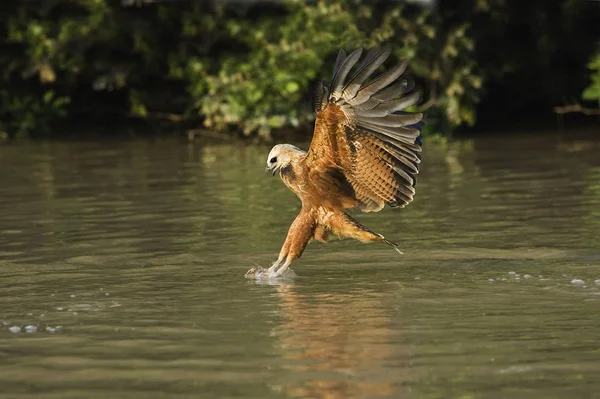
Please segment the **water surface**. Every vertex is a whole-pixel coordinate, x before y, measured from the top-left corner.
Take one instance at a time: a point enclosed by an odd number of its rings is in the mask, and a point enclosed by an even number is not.
[[[242,277],[251,266],[267,266],[275,259],[300,203],[277,179],[263,175],[268,147],[190,144],[178,139],[90,142],[23,143],[0,147],[0,396],[48,398],[590,398],[600,397],[600,146],[599,136],[553,133],[541,135],[508,135],[459,141],[446,146],[427,143],[415,202],[405,209],[355,215],[365,225],[399,243],[404,257],[384,245],[332,240],[329,244],[311,243],[301,260],[292,265],[297,279],[276,284],[260,284]]]

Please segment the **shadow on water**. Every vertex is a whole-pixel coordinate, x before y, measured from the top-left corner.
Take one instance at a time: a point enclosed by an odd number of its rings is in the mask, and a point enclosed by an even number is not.
[[[591,397],[600,389],[597,338],[600,318],[600,142],[598,136],[553,135],[485,137],[443,145],[427,144],[415,202],[404,210],[356,215],[365,225],[397,241],[406,255],[400,256],[385,246],[333,239],[329,244],[311,243],[302,259],[293,265],[296,279],[263,285],[242,277],[248,268],[271,264],[300,205],[279,180],[263,176],[267,148],[229,145],[191,145],[175,139],[70,143],[26,143],[0,147],[2,194],[0,198],[0,264],[2,268],[0,318],[1,394],[13,397],[198,397],[423,398],[474,397]]]

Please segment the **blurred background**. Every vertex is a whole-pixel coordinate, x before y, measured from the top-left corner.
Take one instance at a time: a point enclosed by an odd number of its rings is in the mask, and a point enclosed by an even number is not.
[[[566,123],[572,126],[598,126],[600,91],[600,2],[587,0],[547,0],[542,7],[536,2],[505,0],[322,1],[248,0],[196,1],[174,0],[33,0],[7,2],[0,16],[0,134],[4,140],[26,137],[72,137],[190,131],[225,137],[244,136],[266,140],[298,134],[310,138],[313,115],[309,102],[316,80],[330,77],[337,50],[391,44],[394,58],[387,65],[404,58],[410,59],[409,72],[425,95],[418,109],[427,111],[427,135],[514,129],[551,129]]]

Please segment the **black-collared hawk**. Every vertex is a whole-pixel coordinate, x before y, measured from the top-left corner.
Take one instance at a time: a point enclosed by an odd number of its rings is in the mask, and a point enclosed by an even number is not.
[[[415,104],[421,99],[418,92],[411,92],[413,85],[401,77],[408,63],[403,62],[369,81],[369,76],[381,66],[392,51],[387,48],[370,50],[359,65],[362,49],[358,49],[348,55],[341,49],[336,60],[331,84],[321,80],[316,89],[313,102],[316,115],[313,139],[307,152],[288,144],[275,145],[267,157],[267,172],[278,173],[285,185],[299,197],[302,203],[302,208],[290,228],[278,258],[268,270],[250,269],[246,277],[278,277],[287,269],[291,262],[299,258],[312,238],[326,243],[330,232],[340,237],[349,237],[364,242],[382,241],[400,252],[397,245],[362,225],[346,213],[345,209],[357,208],[365,212],[378,212],[386,205],[393,208],[404,207],[412,201],[415,193],[415,176],[418,172],[421,159],[420,131],[423,124],[423,114],[400,111]]]

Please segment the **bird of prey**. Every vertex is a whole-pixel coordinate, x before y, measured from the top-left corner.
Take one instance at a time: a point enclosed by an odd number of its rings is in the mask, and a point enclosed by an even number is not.
[[[422,113],[412,113],[400,111],[417,103],[420,99],[420,93],[412,91],[413,85],[401,77],[407,66],[406,60],[369,81],[369,76],[381,66],[391,53],[391,48],[371,49],[358,66],[363,50],[359,48],[348,55],[341,49],[335,63],[331,85],[324,81],[318,82],[313,101],[316,118],[312,141],[307,152],[289,144],[274,145],[268,156],[266,172],[278,172],[285,185],[299,197],[302,203],[302,208],[290,228],[278,258],[268,270],[249,269],[246,277],[279,277],[295,259],[299,259],[311,239],[326,242],[330,231],[340,237],[354,238],[362,242],[384,242],[401,253],[396,244],[362,225],[346,213],[345,209],[356,208],[364,212],[378,212],[386,205],[393,208],[404,207],[412,201],[415,193],[415,176],[419,171],[421,144]]]

